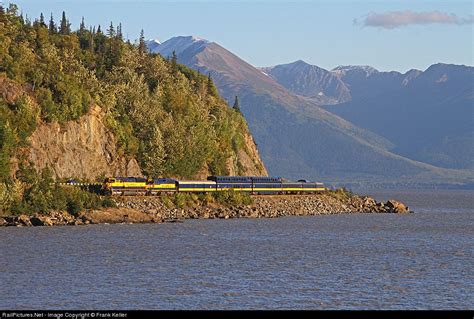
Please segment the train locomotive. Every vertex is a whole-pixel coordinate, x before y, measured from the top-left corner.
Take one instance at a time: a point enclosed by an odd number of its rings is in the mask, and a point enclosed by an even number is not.
[[[326,189],[323,183],[300,180],[296,182],[285,181],[280,177],[239,176],[210,176],[205,180],[179,180],[168,178],[156,178],[124,177],[106,178],[101,189],[105,194],[114,195],[157,195],[169,193],[184,192],[201,193],[225,191],[231,191],[248,192],[252,194],[310,194],[325,191]]]

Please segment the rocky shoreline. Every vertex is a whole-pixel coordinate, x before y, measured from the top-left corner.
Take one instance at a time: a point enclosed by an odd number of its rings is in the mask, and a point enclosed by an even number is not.
[[[75,216],[63,211],[55,211],[44,214],[24,215],[5,217],[0,217],[0,226],[45,226],[130,223],[149,223],[180,222],[186,219],[219,219],[242,218],[274,218],[288,216],[303,216],[362,213],[396,213],[401,214],[412,213],[407,206],[397,200],[390,200],[385,203],[376,201],[372,198],[367,196],[336,196],[332,194],[319,194],[313,195],[254,196],[252,205],[229,206],[221,204],[200,202],[192,207],[177,207],[164,202],[160,197],[118,197],[114,200],[117,207],[95,210],[83,211]]]

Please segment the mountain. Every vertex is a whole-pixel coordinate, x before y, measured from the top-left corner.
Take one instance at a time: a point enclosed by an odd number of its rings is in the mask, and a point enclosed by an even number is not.
[[[158,53],[165,58],[171,57],[173,51],[178,55],[182,54],[186,50],[193,46],[196,49],[209,43],[210,42],[206,40],[195,36],[178,36],[171,39],[159,45],[152,42],[155,40],[149,40],[146,44],[150,53]]]
[[[416,78],[422,72],[418,70],[411,70],[404,74],[395,71],[385,72],[381,72],[370,66],[338,66],[332,70],[332,73],[338,76],[341,80],[349,89],[352,96],[352,100],[365,99],[370,96],[378,95],[381,93],[391,92],[407,85],[412,80]],[[344,101],[339,102],[343,103]]]
[[[146,40],[145,43],[150,52],[152,52],[162,43],[159,40],[155,39],[149,39],[151,40]]]
[[[260,68],[264,73],[269,75],[277,82],[293,93],[307,97],[316,103],[322,105],[336,104],[348,101],[351,99],[350,91],[339,77],[333,73],[322,68],[308,64],[301,60],[295,62],[283,65],[279,65],[272,67]]]
[[[334,100],[319,101],[326,109],[356,125],[384,137],[392,143],[389,151],[408,158],[444,168],[461,169],[474,169],[474,163],[474,98],[474,81],[473,68],[460,65],[436,64],[423,71],[413,69],[403,74],[395,71],[381,72],[370,66],[339,66],[330,71],[298,61],[293,63],[264,68],[261,68],[279,83],[294,93],[311,99],[313,92],[320,90],[324,92],[331,88],[327,83],[328,74],[338,79],[347,92],[345,100],[334,95]],[[314,83],[322,83],[317,88]]]
[[[440,169],[436,167],[402,157],[389,151],[394,145],[385,138],[361,128],[322,108],[309,98],[296,94],[275,80],[270,74],[251,65],[216,43],[191,37],[177,37],[166,41],[154,51],[164,56],[175,50],[178,61],[202,73],[211,74],[222,96],[232,102],[235,96],[239,97],[242,111],[246,118],[264,161],[271,174],[292,178],[308,178],[322,180],[327,182],[353,184],[380,183],[384,184],[397,183],[405,184],[436,181],[441,183],[457,181],[464,178],[461,172]],[[337,80],[324,72],[319,72],[326,75],[333,81]],[[324,81],[313,81],[313,85]]]
[[[445,168],[464,169],[474,169],[474,68],[469,66],[444,64],[439,63],[431,66],[424,71],[411,70],[404,74],[396,72],[372,72],[364,76],[362,70],[336,68],[335,71],[350,90],[352,100],[345,103],[326,107],[330,111],[361,127],[369,130],[390,140],[394,145],[391,151],[409,158]]]

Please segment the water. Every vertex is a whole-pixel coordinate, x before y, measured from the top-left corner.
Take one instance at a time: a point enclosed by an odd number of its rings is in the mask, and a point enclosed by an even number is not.
[[[189,220],[179,224],[118,225],[95,225],[75,227],[0,228],[0,309],[474,309],[473,243],[474,233],[474,193],[466,191],[389,192],[375,194],[378,199],[399,198],[419,213],[411,215],[344,215],[252,220]]]

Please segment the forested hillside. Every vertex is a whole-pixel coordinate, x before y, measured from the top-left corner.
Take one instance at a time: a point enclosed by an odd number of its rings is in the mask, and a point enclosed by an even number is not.
[[[177,63],[176,58],[164,59],[159,54],[148,54],[143,35],[135,45],[123,39],[121,23],[116,26],[112,23],[105,30],[100,26],[87,28],[83,19],[78,30],[73,30],[65,14],[56,22],[53,16],[47,19],[42,15],[33,21],[23,18],[14,4],[7,8],[0,7],[0,183],[4,189],[26,174],[32,174],[38,167],[31,167],[29,155],[30,138],[38,127],[57,127],[62,130],[74,121],[78,123],[94,109],[100,108],[104,125],[116,142],[116,152],[123,157],[136,159],[144,176],[194,177],[200,174],[245,174],[249,168],[254,174],[265,175],[266,171],[259,157],[243,116],[237,111],[229,107],[219,95],[211,78]],[[36,133],[37,139],[41,143],[41,134]],[[80,171],[73,176],[82,176]]]

